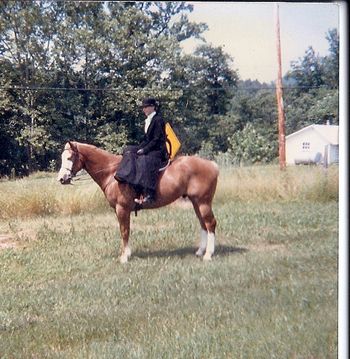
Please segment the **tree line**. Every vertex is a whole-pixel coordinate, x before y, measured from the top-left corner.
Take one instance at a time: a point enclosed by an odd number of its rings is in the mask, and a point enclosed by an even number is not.
[[[234,59],[224,52],[222,48],[206,44],[197,47],[193,55],[184,54],[180,43],[190,38],[201,38],[208,26],[204,23],[189,22],[188,15],[194,8],[185,2],[75,2],[42,0],[34,2],[22,1],[0,2],[0,175],[24,175],[37,170],[57,169],[63,144],[70,139],[94,144],[114,153],[120,153],[126,144],[137,143],[142,134],[144,118],[138,106],[143,97],[152,96],[159,100],[164,118],[172,124],[181,140],[183,153],[214,157],[221,153],[232,163],[271,162],[278,156],[277,113],[274,85],[251,80],[242,81],[234,67]],[[329,45],[329,55],[319,57],[310,46],[304,57],[292,63],[291,69],[284,77],[284,96],[287,134],[311,123],[338,123],[338,65],[339,37],[336,29],[330,29],[326,35]]]

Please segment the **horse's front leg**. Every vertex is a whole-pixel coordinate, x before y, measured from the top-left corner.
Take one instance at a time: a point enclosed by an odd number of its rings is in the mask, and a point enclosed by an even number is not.
[[[116,209],[116,214],[118,219],[120,231],[122,242],[121,247],[121,251],[120,262],[123,263],[127,263],[128,259],[131,255],[131,250],[128,243],[129,239],[130,229],[130,210],[127,209],[117,204]]]

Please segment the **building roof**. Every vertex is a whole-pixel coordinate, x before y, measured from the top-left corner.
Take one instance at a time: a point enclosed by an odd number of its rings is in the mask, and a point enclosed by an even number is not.
[[[320,125],[314,124],[303,128],[287,136],[286,135],[286,139],[293,137],[302,133],[303,132],[310,130],[314,130],[315,131],[329,143],[334,145],[338,145],[339,143],[339,126],[337,125]]]

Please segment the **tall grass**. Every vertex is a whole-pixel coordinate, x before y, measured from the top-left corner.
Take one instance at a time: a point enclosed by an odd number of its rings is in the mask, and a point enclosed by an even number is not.
[[[301,201],[308,200],[318,202],[325,202],[338,199],[338,166],[330,167],[326,172],[323,168],[306,166],[288,167],[286,171],[281,172],[277,166],[255,166],[257,167],[229,168],[222,168],[220,175],[215,201],[220,204],[229,201],[242,201],[246,202],[267,201]],[[27,178],[14,181],[0,182],[0,219],[33,217],[46,215],[69,214],[76,214],[84,212],[100,212],[105,210],[108,205],[99,187],[88,177],[72,186],[61,186],[52,174],[37,174]]]
[[[108,205],[99,187],[89,178],[85,177],[81,182],[77,181],[75,185],[69,186],[63,186],[58,183],[54,175],[47,173],[42,173],[33,175],[27,178],[13,181],[0,182],[0,219],[17,218],[23,218],[48,215],[65,214],[77,214],[83,212],[96,212],[106,209]]]
[[[254,202],[259,201],[303,201],[308,200],[318,202],[325,202],[334,200],[338,200],[338,166],[332,166],[326,170],[322,167],[310,166],[296,166],[288,167],[285,171],[281,171],[277,166],[254,166],[250,167],[225,168],[221,170],[216,198],[217,201],[222,202],[229,200]]]

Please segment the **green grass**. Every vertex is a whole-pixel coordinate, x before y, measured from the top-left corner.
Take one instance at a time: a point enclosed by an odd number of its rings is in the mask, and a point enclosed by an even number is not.
[[[199,237],[199,226],[191,207],[179,203],[157,210],[139,212],[138,216],[132,218],[131,246],[133,253],[129,263],[123,266],[118,262],[119,236],[113,211],[103,207],[67,214],[56,212],[49,215],[14,217],[8,216],[0,221],[0,233],[11,238],[12,248],[0,249],[0,358],[245,358],[337,358],[337,268],[338,246],[338,201],[314,195],[305,201],[305,195],[293,199],[271,197],[262,201],[263,185],[249,200],[237,199],[236,185],[229,189],[227,175],[224,170],[220,179],[214,211],[218,220],[216,253],[212,262],[206,263],[193,256]],[[48,192],[51,179],[32,178],[30,186],[24,179],[22,185],[26,188],[45,183]],[[96,188],[89,184],[69,190],[94,192]],[[7,191],[19,183],[5,182],[0,184]],[[254,174],[261,181],[264,176],[254,169]]]

